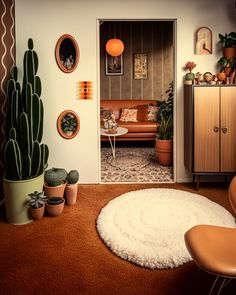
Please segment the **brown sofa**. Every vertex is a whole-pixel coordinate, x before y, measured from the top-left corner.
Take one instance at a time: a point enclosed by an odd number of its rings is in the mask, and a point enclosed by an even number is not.
[[[122,108],[135,108],[135,106],[151,105],[155,105],[156,102],[153,100],[101,100],[100,104],[101,110],[109,110],[115,115],[116,121],[119,127],[124,127],[128,129],[128,133],[124,135],[116,137],[116,140],[123,141],[144,141],[155,140],[156,136],[157,129],[159,125],[156,121],[149,121],[127,122],[123,122],[119,120]],[[108,138],[102,135],[102,141],[108,140]]]

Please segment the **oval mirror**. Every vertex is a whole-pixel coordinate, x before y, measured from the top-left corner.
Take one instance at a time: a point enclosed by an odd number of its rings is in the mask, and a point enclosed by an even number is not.
[[[59,133],[63,138],[70,139],[74,137],[78,134],[80,127],[80,120],[78,116],[74,111],[70,110],[64,110],[59,116],[57,120],[57,128]]]
[[[72,36],[68,34],[63,34],[59,39],[56,45],[55,51],[56,59],[58,65],[61,70],[66,73],[70,73],[74,71],[78,64],[79,60],[79,49],[78,45],[76,41]]]

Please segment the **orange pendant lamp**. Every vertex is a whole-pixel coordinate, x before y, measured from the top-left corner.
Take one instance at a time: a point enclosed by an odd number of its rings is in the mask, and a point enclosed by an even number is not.
[[[109,40],[108,40],[106,44],[106,49],[107,53],[111,55],[112,56],[118,56],[122,54],[124,50],[124,46],[123,42],[119,39],[114,38]]]

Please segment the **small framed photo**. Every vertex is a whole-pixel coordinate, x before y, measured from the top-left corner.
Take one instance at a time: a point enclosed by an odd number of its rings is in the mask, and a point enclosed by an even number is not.
[[[106,53],[106,65],[105,67],[106,71],[106,75],[123,75],[123,54],[122,54],[118,56],[112,56]]]
[[[147,79],[148,63],[147,65],[148,55],[146,54],[134,54],[134,79]]]

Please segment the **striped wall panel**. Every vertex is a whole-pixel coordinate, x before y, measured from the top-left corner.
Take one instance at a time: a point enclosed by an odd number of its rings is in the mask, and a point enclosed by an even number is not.
[[[173,33],[174,23],[171,21],[105,21],[100,23],[100,95],[101,99],[140,99],[142,100],[151,99],[155,100],[161,97],[169,87],[169,83],[173,80],[174,56],[174,37]],[[119,38],[123,41],[125,48],[123,55],[124,67],[123,75],[119,76],[110,76],[105,74],[105,45],[108,39],[115,37]],[[146,53],[148,56],[148,75],[147,79],[134,80],[133,61],[135,53]]]
[[[15,60],[15,5],[14,0],[0,0],[0,14],[1,18],[0,31],[0,56],[1,60],[0,65],[0,175],[2,181],[3,175],[3,147],[5,142],[4,139],[4,119],[6,112],[7,103],[6,98],[6,85],[10,75],[10,70]],[[0,201],[3,197],[2,188],[2,182],[1,180],[0,185]]]

